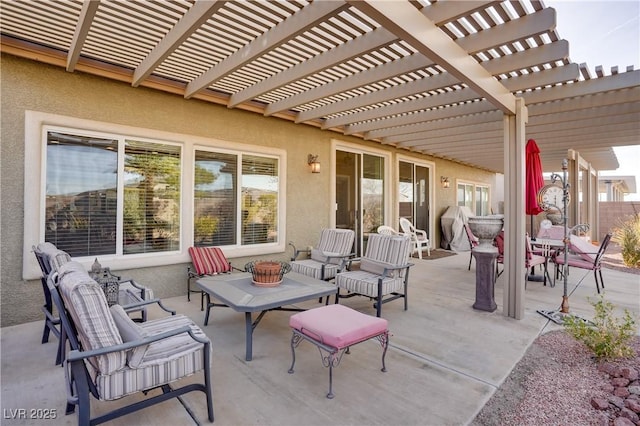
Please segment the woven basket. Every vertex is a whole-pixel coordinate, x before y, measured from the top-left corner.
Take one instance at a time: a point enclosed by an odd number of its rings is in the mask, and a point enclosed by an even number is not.
[[[273,261],[253,261],[245,264],[245,271],[252,273],[252,281],[254,285],[261,287],[275,287],[281,284],[285,273],[289,272],[291,268],[289,264],[285,262]]]

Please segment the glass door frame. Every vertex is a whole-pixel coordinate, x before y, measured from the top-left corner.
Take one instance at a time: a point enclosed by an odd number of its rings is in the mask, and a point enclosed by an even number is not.
[[[331,165],[330,188],[330,200],[329,219],[330,227],[336,228],[336,214],[337,204],[336,183],[337,179],[336,172],[336,151],[342,151],[349,152],[358,155],[369,155],[381,157],[384,163],[383,186],[383,215],[385,224],[389,222],[390,215],[392,214],[391,203],[396,199],[391,180],[397,178],[397,163],[392,163],[392,153],[388,151],[368,147],[335,139],[331,139]],[[362,230],[362,215],[358,218],[359,222],[356,227],[360,232],[356,236],[357,242],[356,247],[364,247],[364,236]],[[359,205],[362,205],[362,191],[358,195],[360,198]],[[365,253],[357,253],[358,257]]]
[[[390,226],[399,230],[399,202],[400,196],[398,188],[400,166],[400,162],[410,163],[414,166],[423,167],[428,170],[428,196],[427,200],[429,211],[429,220],[427,232],[429,236],[430,242],[433,248],[435,232],[435,175],[435,162],[425,160],[402,154],[396,154],[393,169],[393,176],[395,188],[392,194],[393,198],[392,202],[394,207]]]

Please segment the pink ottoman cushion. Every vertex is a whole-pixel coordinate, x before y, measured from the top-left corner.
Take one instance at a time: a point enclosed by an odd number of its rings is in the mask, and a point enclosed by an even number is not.
[[[289,326],[314,339],[329,346],[339,349],[361,342],[384,333],[388,330],[388,320],[364,314],[342,305],[334,304],[312,309],[295,314],[290,317]]]

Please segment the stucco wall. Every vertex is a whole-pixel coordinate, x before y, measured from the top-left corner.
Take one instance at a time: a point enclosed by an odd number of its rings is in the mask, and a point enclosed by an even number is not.
[[[24,165],[25,110],[32,110],[112,123],[243,143],[287,149],[287,210],[286,239],[302,246],[313,245],[318,236],[316,230],[329,225],[333,211],[330,207],[330,169],[331,139],[336,139],[381,148],[379,144],[273,118],[266,118],[258,114],[224,107],[144,88],[133,88],[127,84],[80,73],[68,73],[63,69],[3,54],[1,58],[1,120],[0,147],[1,173],[0,202],[2,207],[0,285],[2,305],[1,326],[11,325],[41,318],[42,292],[39,280],[22,280]],[[440,245],[440,216],[447,206],[456,204],[455,177],[470,181],[492,183],[495,175],[488,172],[469,168],[452,162],[419,156],[435,163],[435,246]],[[153,288],[158,297],[167,297],[186,294],[186,265],[172,265],[163,267],[140,269],[118,272]],[[318,154],[324,168],[320,174],[309,174],[306,156],[311,153]],[[451,188],[443,189],[439,183],[441,175],[452,178]],[[247,259],[232,259],[232,264],[242,267]],[[290,251],[279,256],[283,261],[289,257]],[[393,147],[382,147],[393,152]]]

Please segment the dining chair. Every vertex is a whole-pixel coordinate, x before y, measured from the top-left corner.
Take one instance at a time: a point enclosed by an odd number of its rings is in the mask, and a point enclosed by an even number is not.
[[[565,254],[564,250],[557,250],[553,259],[555,266],[554,282],[563,273],[569,274],[569,268],[573,267],[590,271],[593,271],[597,290],[600,294],[600,287],[605,288],[601,270],[603,257],[611,240],[612,234],[608,232],[598,248],[584,239],[576,235],[570,235],[566,264],[565,263]]]
[[[541,265],[544,266],[543,284],[545,287],[547,283],[548,271],[548,258],[546,255],[538,254],[534,254],[532,247],[531,240],[528,234],[526,235],[525,252],[525,288],[531,272],[532,275],[536,265],[537,266]],[[549,248],[548,243],[546,247],[548,253]]]
[[[471,264],[473,259],[473,255],[472,250],[479,245],[479,240],[472,232],[470,228],[467,224],[463,224],[464,229],[468,239],[470,247],[470,257],[469,261],[468,270],[470,270]]]

